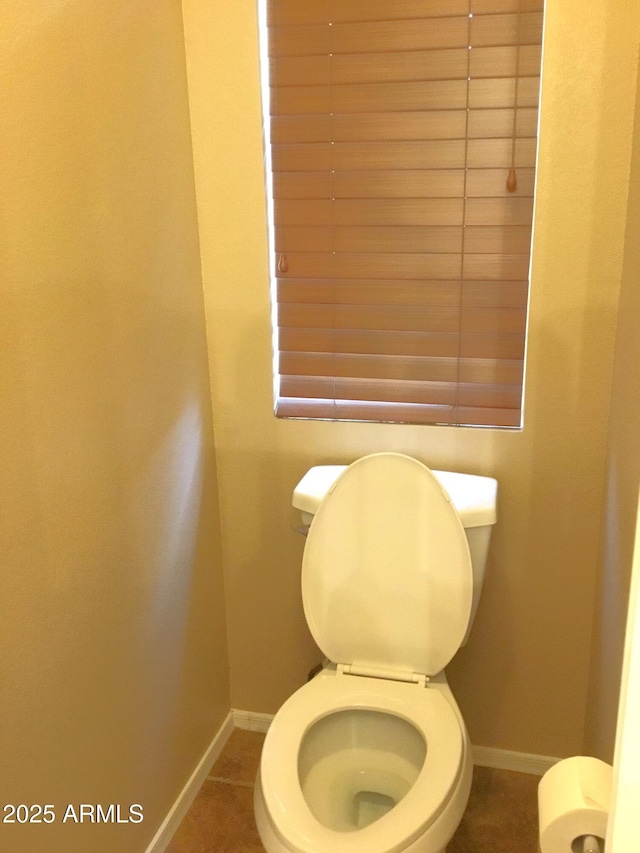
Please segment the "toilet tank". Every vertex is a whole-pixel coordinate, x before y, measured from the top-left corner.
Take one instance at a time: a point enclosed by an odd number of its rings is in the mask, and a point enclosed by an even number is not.
[[[452,472],[432,470],[433,475],[437,478],[448,494],[461,519],[468,540],[473,572],[473,590],[472,605],[469,623],[462,645],[466,643],[474,621],[482,589],[492,527],[497,521],[497,480],[488,477]],[[301,512],[302,522],[301,532],[306,533],[321,500],[347,465],[324,465],[312,467],[294,488],[292,504]]]

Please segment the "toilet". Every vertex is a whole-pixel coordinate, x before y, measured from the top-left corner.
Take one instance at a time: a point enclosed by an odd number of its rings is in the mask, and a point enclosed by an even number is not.
[[[302,566],[302,596],[305,615],[313,637],[327,659],[321,671],[287,700],[273,719],[265,740],[253,797],[257,827],[267,853],[441,853],[454,834],[467,805],[472,775],[471,747],[463,719],[443,671],[468,636],[482,586],[490,532],[496,518],[496,481],[485,477],[432,471],[415,459],[396,453],[377,453],[345,466],[318,466],[307,473],[294,492],[294,502],[309,525]]]

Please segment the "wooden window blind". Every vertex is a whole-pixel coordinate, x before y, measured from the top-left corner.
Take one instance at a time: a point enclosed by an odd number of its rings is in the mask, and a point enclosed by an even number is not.
[[[540,80],[543,0],[266,0],[269,79],[267,146],[270,164],[273,223],[273,270],[277,332],[277,416],[511,427],[520,427]]]

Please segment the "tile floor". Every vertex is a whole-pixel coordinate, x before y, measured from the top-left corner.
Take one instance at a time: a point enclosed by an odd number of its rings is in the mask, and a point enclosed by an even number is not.
[[[253,819],[253,785],[258,765],[264,734],[236,729],[232,735],[168,847],[165,853],[264,853]],[[537,788],[539,777],[520,773],[477,767],[474,771],[474,781],[468,807],[459,829],[447,848],[447,853],[534,853],[538,850],[537,829]]]

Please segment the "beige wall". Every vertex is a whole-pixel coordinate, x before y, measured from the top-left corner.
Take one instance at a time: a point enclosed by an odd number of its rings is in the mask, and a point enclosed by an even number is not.
[[[58,818],[53,826],[1,826],[0,848],[25,853],[126,853],[143,851],[227,713],[229,705],[217,497],[180,1],[166,0],[3,0],[0,16],[0,638],[0,803],[54,804]],[[142,803],[145,817],[141,825],[62,825],[63,810],[68,803],[118,804]]]
[[[626,235],[614,368],[607,468],[603,548],[597,592],[597,601],[591,672],[591,686],[586,734],[586,751],[611,762],[613,755],[619,687],[621,673],[627,603],[630,581],[640,479],[640,417],[640,322],[640,81],[639,77]]]
[[[534,248],[525,424],[523,432],[367,424],[279,421],[272,414],[268,281],[255,0],[184,0],[187,52],[220,488],[233,706],[270,713],[301,683],[319,654],[309,636],[300,606],[299,575],[302,541],[290,528],[297,520],[290,506],[292,488],[310,464],[347,461],[371,451],[390,449],[411,453],[432,466],[495,476],[500,480],[500,516],[492,547],[485,591],[472,639],[448,670],[475,743],[552,756],[581,752],[586,707],[594,597],[605,467],[606,435],[617,303],[622,264],[640,10],[635,3],[556,0],[548,5],[538,199]]]

